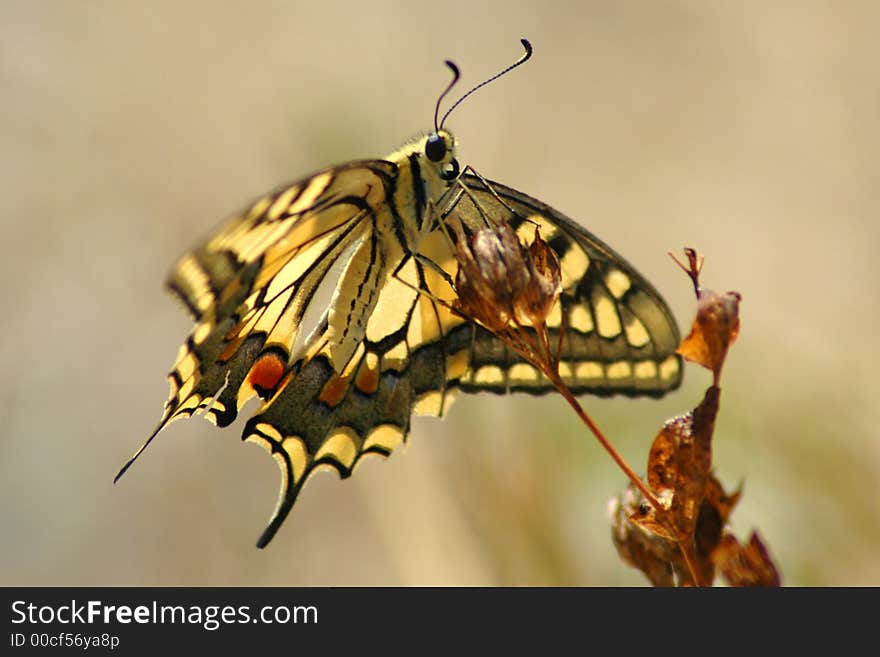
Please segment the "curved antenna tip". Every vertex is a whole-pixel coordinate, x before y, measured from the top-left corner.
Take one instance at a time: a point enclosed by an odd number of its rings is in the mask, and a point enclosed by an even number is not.
[[[444,63],[451,71],[453,75],[453,78],[443,92],[439,96],[435,105],[434,120],[434,127],[436,133],[440,128],[440,123],[438,123],[440,104],[444,98],[460,79],[460,71],[457,65],[450,60],[445,60]]]
[[[501,71],[472,88],[462,96],[445,112],[438,125],[437,120],[437,113],[435,110],[435,129],[443,128],[446,120],[453,110],[467,98],[479,89],[495,80],[521,65],[530,59],[533,52],[533,48],[530,42],[525,38],[521,38],[520,40],[525,52],[518,60]],[[456,81],[458,70],[452,63],[447,61],[447,65],[456,73]],[[436,107],[439,109],[439,99]],[[448,87],[443,96],[449,91]]]

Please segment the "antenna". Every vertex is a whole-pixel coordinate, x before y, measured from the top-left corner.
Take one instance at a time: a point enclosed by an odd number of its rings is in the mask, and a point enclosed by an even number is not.
[[[435,130],[442,128],[447,118],[455,108],[476,91],[486,85],[516,68],[529,60],[533,52],[532,46],[527,39],[521,38],[520,40],[525,52],[518,60],[501,71],[474,87],[458,99],[445,113],[438,126],[436,119],[437,112],[435,110]],[[440,97],[442,99],[452,86],[458,79],[458,70],[455,65],[448,61],[445,63],[452,68],[456,76],[453,81]],[[439,98],[437,108],[439,109]]]
[[[458,81],[460,77],[460,70],[451,60],[445,60],[446,66],[450,68],[453,74],[453,78],[446,88],[439,96],[435,107],[434,120],[434,124],[435,132],[439,131],[438,119],[440,103]]]

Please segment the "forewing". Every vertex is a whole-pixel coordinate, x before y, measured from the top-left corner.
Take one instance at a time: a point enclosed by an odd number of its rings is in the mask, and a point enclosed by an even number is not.
[[[466,174],[462,181],[467,190],[446,213],[453,213],[469,225],[478,226],[487,218],[494,222],[508,221],[526,244],[533,239],[536,225],[561,262],[563,291],[559,302],[547,320],[551,345],[559,344],[559,332],[562,331],[560,375],[574,393],[612,394],[660,396],[680,386],[682,370],[680,357],[674,352],[679,342],[679,332],[672,313],[656,289],[621,256],[585,229],[549,206],[505,186]],[[464,392],[492,391],[499,393],[515,390],[540,394],[552,389],[547,379],[486,330],[478,329],[474,337],[467,372],[457,383]]]

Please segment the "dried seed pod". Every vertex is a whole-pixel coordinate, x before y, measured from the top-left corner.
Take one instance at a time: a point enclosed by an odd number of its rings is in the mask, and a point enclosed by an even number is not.
[[[560,263],[556,254],[540,236],[538,228],[536,225],[534,239],[528,250],[529,281],[515,302],[516,316],[521,323],[537,327],[543,325],[560,296],[562,288],[562,280]]]
[[[529,253],[520,242],[516,234],[508,224],[482,228],[470,235],[466,235],[463,228],[456,222],[451,223],[456,236],[456,254],[459,265],[455,281],[460,309],[463,314],[480,322],[492,331],[504,330],[515,317],[515,303],[531,281],[531,268],[529,262]]]

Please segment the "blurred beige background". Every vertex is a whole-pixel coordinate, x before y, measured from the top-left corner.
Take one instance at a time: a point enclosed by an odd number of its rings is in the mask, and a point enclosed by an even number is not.
[[[732,520],[741,538],[758,527],[789,585],[880,585],[878,342],[880,162],[880,8],[872,2],[686,2],[488,3],[293,2],[203,3],[34,2],[7,0],[0,5],[0,179],[3,188],[0,479],[0,585],[236,584],[271,585],[501,584],[640,585],[646,581],[619,561],[610,539],[605,504],[626,482],[559,397],[461,397],[446,420],[417,419],[408,445],[385,462],[370,461],[347,482],[325,473],[313,479],[269,550],[253,548],[276,501],[279,470],[262,449],[239,442],[240,422],[222,432],[200,419],[174,424],[116,487],[112,476],[158,421],[167,390],[164,377],[191,324],[180,306],[162,291],[163,276],[175,259],[229,213],[260,193],[332,162],[383,155],[430,124],[435,98],[448,79],[444,57],[460,63],[468,87],[520,56],[519,36],[531,38],[536,54],[528,65],[476,95],[456,112],[449,124],[461,140],[461,160],[566,212],[624,253],[664,292],[685,328],[694,306],[688,282],[664,253],[688,244],[706,253],[705,285],[743,293],[743,329],[727,364],[715,448],[716,473],[730,489],[745,480],[745,495]],[[683,390],[660,402],[585,399],[586,406],[637,469],[643,469],[650,442],[663,419],[694,406],[710,375],[689,367]]]

